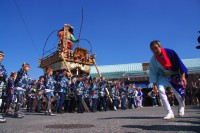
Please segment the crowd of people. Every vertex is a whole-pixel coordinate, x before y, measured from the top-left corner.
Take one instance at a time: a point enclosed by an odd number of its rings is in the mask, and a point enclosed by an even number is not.
[[[41,113],[44,109],[45,115],[49,115],[53,116],[57,113],[62,113],[67,112],[71,113],[75,112],[79,113],[88,112],[104,111],[121,109],[124,110],[128,108],[130,109],[140,107],[142,107],[143,94],[140,88],[137,87],[133,84],[126,85],[122,82],[118,81],[108,81],[103,77],[100,78],[83,75],[72,75],[68,70],[64,69],[58,72],[54,72],[50,66],[45,69],[45,74],[39,77],[39,80],[31,80],[28,74],[30,67],[29,63],[24,63],[21,69],[17,72],[12,72],[9,78],[7,78],[7,73],[4,67],[1,64],[1,75],[2,81],[7,82],[7,86],[3,90],[2,100],[1,111],[6,113],[6,115],[12,115],[15,117],[24,117],[21,111],[21,107],[26,107],[26,112],[36,112]],[[4,56],[2,51],[0,56]]]
[[[197,82],[192,82],[190,88],[186,90],[186,104],[190,105],[199,106],[200,106],[200,81],[195,81]]]

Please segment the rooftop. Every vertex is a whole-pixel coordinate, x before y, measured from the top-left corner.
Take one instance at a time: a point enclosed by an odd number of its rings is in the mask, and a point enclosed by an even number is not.
[[[144,69],[145,64],[148,68],[148,63],[131,63],[129,64],[124,64],[110,65],[106,65],[98,66],[98,68],[100,72],[104,77],[109,78],[113,78],[124,77],[126,75],[145,75],[149,73],[149,71]],[[189,73],[196,72],[200,72],[200,58],[194,58],[192,59],[182,59],[183,62],[187,68],[189,72]],[[95,66],[92,66],[91,69],[90,75],[93,76],[98,76],[97,70],[96,70]]]

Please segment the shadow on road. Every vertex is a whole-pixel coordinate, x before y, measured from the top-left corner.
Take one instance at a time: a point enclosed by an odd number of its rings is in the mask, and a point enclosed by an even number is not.
[[[188,126],[172,125],[152,125],[148,126],[136,125],[125,125],[121,127],[128,128],[136,128],[144,130],[149,130],[164,131],[189,131],[198,132],[200,131],[200,127],[198,126]]]
[[[191,121],[179,120],[180,121],[175,121],[177,122],[186,123],[195,124],[199,124],[200,127],[200,121]],[[199,126],[199,130],[200,132],[200,128]]]
[[[116,119],[163,119],[163,117],[157,117],[145,116],[139,117],[141,116],[137,117],[131,117],[133,116],[129,117],[114,117],[102,118],[98,118],[99,120],[103,120]],[[181,117],[177,116],[176,119],[180,119],[187,118],[191,119],[195,118],[196,119],[200,119],[200,117],[185,117],[187,116]]]
[[[97,119],[103,120],[116,119],[162,119],[162,117],[111,117],[109,118],[99,118]]]

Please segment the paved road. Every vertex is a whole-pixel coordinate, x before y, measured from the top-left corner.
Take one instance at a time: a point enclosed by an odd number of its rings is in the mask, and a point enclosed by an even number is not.
[[[87,113],[81,114],[73,113],[58,114],[55,116],[46,116],[42,114],[32,113],[26,113],[25,117],[21,119],[13,118],[6,118],[8,123],[0,123],[0,133],[25,133],[29,132],[34,133],[44,133],[48,132],[53,133],[65,133],[69,132],[86,133],[92,132],[91,133],[101,132],[108,133],[117,133],[132,132],[137,133],[142,132],[147,133],[151,132],[155,133],[160,132],[181,132],[179,133],[188,132],[200,132],[200,108],[194,107],[186,107],[186,115],[183,117],[177,117],[177,107],[173,107],[175,114],[176,119],[168,121],[162,119],[164,115],[163,113],[164,111],[163,107],[145,107],[141,108],[129,110],[123,110],[103,112],[91,113]]]

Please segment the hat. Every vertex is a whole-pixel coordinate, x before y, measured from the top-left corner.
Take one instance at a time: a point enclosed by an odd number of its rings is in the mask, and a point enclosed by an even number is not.
[[[4,55],[3,51],[0,51],[0,55],[4,56]]]
[[[22,67],[27,66],[31,67],[30,66],[29,64],[24,62],[22,65]]]
[[[63,25],[69,27],[73,29],[74,27],[69,24],[65,24]]]

